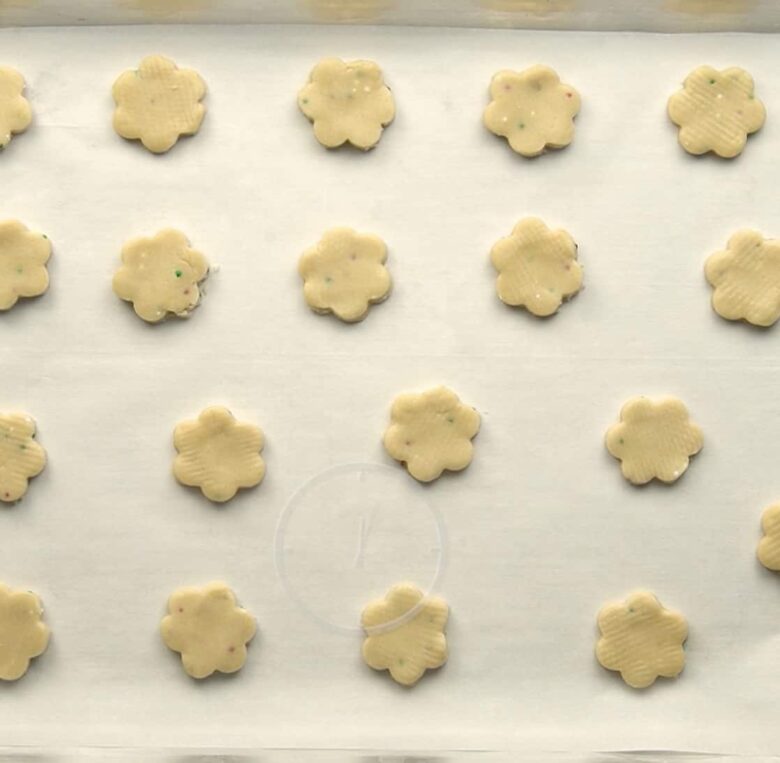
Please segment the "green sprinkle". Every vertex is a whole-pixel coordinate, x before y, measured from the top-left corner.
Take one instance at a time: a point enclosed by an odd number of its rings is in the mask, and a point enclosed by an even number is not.
[[[403,666],[405,663],[404,658],[403,660],[402,658],[398,660],[398,664],[401,666]]]
[[[447,421],[450,423],[454,423],[454,418],[452,417],[447,417]]]
[[[302,104],[306,105],[307,104],[309,103],[309,99],[308,98],[304,98],[303,100],[302,98]]]
[[[755,96],[752,94],[750,94],[749,97],[750,100],[754,100]]]
[[[41,234],[44,239],[48,240],[48,236],[45,234]]]
[[[624,439],[622,438],[619,439],[619,444],[624,444]]]
[[[16,269],[16,273],[18,274],[22,274],[23,272],[23,268],[20,266],[19,265]]]
[[[518,123],[518,129],[524,129],[525,127],[524,123],[520,122],[522,123]]]
[[[177,269],[176,271],[175,269],[175,274],[176,278],[180,278],[182,275],[183,274],[181,270]]]
[[[713,85],[716,84],[716,80],[714,79],[710,79],[709,82],[709,84]]]
[[[23,451],[27,449],[27,446],[23,444],[20,444],[19,449]]]
[[[325,282],[328,283],[332,283],[332,278],[328,276],[328,277],[325,278]]]

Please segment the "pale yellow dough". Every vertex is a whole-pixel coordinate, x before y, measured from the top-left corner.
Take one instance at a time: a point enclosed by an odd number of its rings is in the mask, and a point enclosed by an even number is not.
[[[575,295],[581,288],[583,278],[582,269],[577,260],[577,245],[565,230],[550,230],[543,221],[537,218],[523,218],[514,228],[510,236],[500,239],[493,247],[490,254],[492,264],[498,272],[496,287],[499,298],[508,305],[524,307],[534,315],[544,317],[554,314],[563,302]]]
[[[406,686],[412,686],[422,677],[426,670],[439,668],[446,662],[448,654],[445,630],[448,617],[448,605],[441,597],[426,597],[414,584],[402,583],[392,587],[384,597],[367,605],[362,614],[362,625],[367,634],[362,649],[363,660],[374,670],[388,670],[395,681]]]
[[[9,143],[13,134],[24,132],[31,123],[32,115],[30,104],[23,94],[25,87],[24,77],[17,71],[10,67],[0,67],[0,149],[5,148]]]
[[[763,534],[758,547],[758,557],[762,565],[771,570],[780,572],[780,503],[772,505],[765,510],[762,516],[762,528]]]
[[[316,138],[324,147],[335,148],[347,142],[358,148],[365,150],[373,148],[379,141],[385,126],[392,122],[395,114],[394,100],[390,89],[385,85],[381,69],[375,62],[360,60],[347,62],[336,58],[327,58],[320,61],[311,72],[309,81],[298,93],[298,105],[305,116],[312,122]]]
[[[0,582],[0,680],[14,681],[20,678],[27,672],[30,660],[41,655],[46,649],[49,641],[50,633],[49,629],[42,621],[43,609],[39,598],[31,591],[14,590]]]
[[[50,283],[46,264],[51,256],[51,243],[45,235],[28,230],[21,222],[14,220],[0,222],[0,312],[14,307],[20,297],[34,297],[45,293]]]
[[[200,284],[206,279],[209,271],[209,264],[201,253],[191,248],[187,237],[175,229],[164,229],[151,238],[136,238],[126,242],[121,252],[122,265],[113,277],[113,290],[121,299],[131,302],[137,315],[147,322],[156,323],[170,315],[186,318],[199,303],[201,298]]]
[[[174,434],[174,444],[178,454],[175,458],[173,468],[176,479],[183,485],[199,487],[205,497],[214,502],[225,502],[233,498],[239,489],[253,487],[261,483],[265,474],[265,464],[260,454],[264,446],[264,437],[261,429],[255,425],[238,422],[225,407],[213,406],[202,411],[197,420],[183,422],[176,426]]]
[[[194,135],[199,129],[205,114],[205,106],[201,103],[206,91],[205,83],[198,73],[189,69],[178,69],[173,61],[159,54],[143,58],[138,69],[123,72],[113,85],[112,93],[116,106],[113,119],[114,128],[119,135],[128,139],[139,139],[148,150],[154,153],[164,153],[173,147],[181,135]]]
[[[699,155],[711,151],[724,158],[732,158],[741,153],[745,146],[748,135],[760,129],[765,122],[765,107],[754,95],[754,83],[750,74],[742,69],[734,67],[719,71],[709,66],[701,66],[694,70],[686,77],[682,89],[671,96],[668,102],[668,113],[670,118],[679,128],[678,139],[681,146],[689,153]]]
[[[46,463],[46,454],[42,446],[35,440],[36,428],[34,420],[25,414],[14,413],[12,414],[0,414],[0,501],[12,503],[22,498],[27,491],[29,480],[42,472]]]
[[[175,590],[168,602],[168,613],[161,622],[161,635],[167,647],[181,654],[182,665],[187,674],[196,679],[206,678],[215,672],[234,673],[243,668],[247,655],[247,645],[256,634],[256,621],[250,613],[237,605],[235,594],[228,586],[220,582],[213,582],[203,587],[186,587]]]
[[[707,259],[705,266],[705,276],[713,288],[712,301],[713,309],[722,317],[728,320],[743,320],[758,326],[772,326],[780,317],[780,240],[764,239],[759,232],[745,229],[737,232],[728,241],[726,250],[716,252]]]
[[[299,262],[299,273],[304,282],[304,296],[307,303],[314,311],[321,313],[332,313],[345,322],[358,322],[367,315],[370,305],[382,301],[388,297],[391,289],[391,278],[385,266],[388,252],[383,241],[375,235],[360,234],[349,228],[334,228],[325,233],[319,243],[305,252]]]
[[[400,394],[393,402],[391,410],[391,422],[384,434],[384,446],[391,457],[405,464],[410,474],[420,482],[429,482],[438,478],[444,470],[457,471],[464,469],[470,464],[473,456],[473,446],[471,442],[480,429],[480,416],[474,409],[462,403],[453,391],[442,386],[418,393]]]
[[[673,678],[678,676],[684,668],[685,656],[683,646],[688,634],[687,622],[682,614],[664,608],[654,594],[646,591],[640,591],[630,595],[625,601],[606,605],[598,612],[598,625],[601,635],[596,648],[597,659],[604,668],[620,672],[623,679],[629,686],[638,689],[649,687],[659,677]]]
[[[580,109],[580,96],[574,88],[561,82],[557,73],[547,66],[535,65],[521,72],[503,70],[494,75],[490,87],[491,101],[485,110],[483,117],[485,127],[497,136],[505,137],[514,151],[526,157],[536,156],[543,153],[547,147],[562,148],[570,144],[574,135],[574,118]]]
[[[620,422],[609,428],[606,434],[606,446],[611,455],[621,461],[621,469],[624,477],[633,484],[644,484],[655,478],[666,483],[673,483],[688,469],[690,457],[699,452],[703,445],[703,437],[701,429],[691,421],[685,405],[678,398],[666,397],[654,400],[644,396],[637,396],[625,403],[620,413]]]

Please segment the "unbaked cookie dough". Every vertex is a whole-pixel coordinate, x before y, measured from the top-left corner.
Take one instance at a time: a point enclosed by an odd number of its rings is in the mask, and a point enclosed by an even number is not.
[[[664,608],[654,594],[646,591],[640,591],[630,595],[625,601],[605,605],[598,613],[598,625],[601,635],[596,648],[598,662],[606,669],[620,672],[622,678],[630,686],[637,689],[648,688],[659,677],[673,678],[678,676],[684,668],[685,656],[683,646],[688,634],[687,622],[682,614]]]
[[[31,123],[32,115],[30,104],[24,96],[25,81],[22,75],[16,70],[10,67],[0,67],[0,150],[4,149],[9,143],[13,134],[24,132]]]
[[[514,151],[526,157],[541,155],[547,148],[562,148],[570,144],[574,135],[574,119],[580,109],[580,96],[574,88],[561,82],[557,73],[547,66],[535,65],[521,72],[503,70],[494,75],[490,87],[491,101],[485,110],[483,120],[485,127],[497,136],[505,137]]]
[[[0,680],[14,681],[20,678],[27,672],[31,659],[40,656],[46,650],[50,635],[49,628],[42,621],[43,609],[39,598],[31,591],[14,590],[0,582]]]
[[[535,316],[545,317],[554,314],[563,303],[579,292],[583,278],[582,269],[577,260],[577,246],[569,234],[562,229],[550,230],[542,220],[532,217],[522,219],[514,228],[510,236],[500,239],[493,247],[490,254],[492,264],[498,272],[496,287],[499,298],[507,305],[524,307]]]
[[[780,571],[780,503],[769,506],[762,515],[762,527],[763,535],[758,546],[758,557],[762,565],[772,571]]]
[[[45,235],[33,232],[17,220],[0,221],[0,311],[8,310],[14,306],[20,297],[34,297],[45,293],[50,283],[46,264],[51,256],[51,243]]]
[[[360,149],[368,150],[376,146],[380,139],[385,126],[392,122],[395,114],[394,100],[390,89],[385,85],[382,72],[374,61],[359,60],[346,62],[336,58],[327,58],[320,61],[311,72],[309,81],[298,93],[298,105],[305,116],[312,122],[315,136],[322,145],[328,148],[335,148],[347,142]]]
[[[35,440],[36,428],[34,420],[25,414],[13,413],[11,414],[0,414],[0,502],[13,503],[22,498],[27,491],[29,480],[42,472],[46,463],[46,453],[42,446]]]
[[[742,69],[734,67],[719,71],[709,66],[701,66],[694,70],[686,77],[682,89],[671,96],[668,102],[668,113],[670,118],[679,128],[678,139],[680,144],[689,154],[700,155],[711,151],[723,158],[732,158],[740,154],[745,146],[748,135],[760,129],[765,122],[765,107],[754,95],[754,83],[750,74]]]
[[[473,455],[473,446],[471,442],[480,429],[480,416],[475,409],[462,403],[453,391],[443,386],[438,386],[418,394],[410,393],[399,395],[393,402],[391,410],[391,422],[384,434],[384,446],[391,457],[403,463],[414,478],[422,482],[429,482],[438,478],[444,470],[457,471],[465,469],[471,462]]]
[[[447,603],[441,597],[429,597],[411,583],[402,583],[393,586],[384,597],[367,605],[363,611],[361,621],[366,634],[362,649],[363,660],[374,670],[388,670],[394,681],[406,686],[412,686],[422,677],[426,670],[439,668],[446,662],[448,654],[445,632],[449,612]]]
[[[200,286],[209,274],[209,264],[201,253],[191,248],[187,237],[179,231],[172,229],[164,229],[151,238],[135,238],[125,243],[121,253],[122,265],[113,277],[113,291],[123,300],[131,302],[137,315],[147,322],[156,323],[171,315],[182,318],[187,317],[199,304],[202,294]]]
[[[636,396],[625,403],[620,412],[620,422],[610,427],[606,434],[606,446],[611,455],[621,461],[621,469],[624,477],[633,484],[644,484],[655,478],[666,483],[673,483],[688,469],[690,457],[699,452],[703,445],[703,437],[701,429],[691,421],[686,407],[678,398],[666,397],[654,400],[644,396]]]
[[[731,236],[725,250],[714,253],[707,260],[705,266],[705,277],[713,288],[712,299],[713,310],[726,320],[743,320],[755,325],[766,327],[773,325],[780,317],[780,240],[765,239],[758,231],[743,229]]]
[[[243,667],[247,656],[247,645],[257,632],[255,618],[246,610],[237,605],[236,596],[228,586],[220,582],[213,582],[203,587],[184,587],[176,590],[168,600],[168,613],[161,622],[161,635],[168,648],[181,654],[182,665],[186,673],[196,679],[206,678],[216,671],[224,673],[235,673]]]
[[[388,297],[391,289],[391,279],[385,264],[387,257],[386,245],[379,237],[368,234],[360,234],[349,228],[335,228],[325,232],[320,242],[305,252],[300,259],[298,269],[304,284],[304,296],[307,303],[314,311],[323,314],[332,313],[345,322],[358,322],[367,315],[370,305],[383,301]]]
[[[164,153],[173,147],[181,135],[194,135],[199,129],[205,114],[205,106],[201,103],[206,91],[205,82],[195,70],[179,69],[173,61],[159,54],[143,58],[137,70],[129,70],[122,73],[113,85],[112,93],[116,106],[113,119],[114,128],[119,135],[127,139],[139,139],[148,150],[154,153]]]
[[[261,483],[265,474],[265,464],[260,454],[264,446],[263,432],[259,427],[251,424],[238,422],[226,407],[214,406],[202,411],[197,420],[182,422],[175,427],[174,444],[177,451],[173,469],[175,477],[181,484],[200,488],[204,496],[214,502],[222,503],[231,500],[240,488],[251,488]]]

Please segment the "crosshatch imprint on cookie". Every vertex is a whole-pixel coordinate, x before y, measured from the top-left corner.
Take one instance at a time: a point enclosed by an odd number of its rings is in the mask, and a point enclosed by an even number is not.
[[[577,245],[565,230],[550,230],[543,221],[537,218],[529,217],[518,222],[510,235],[499,240],[493,247],[490,254],[492,264],[498,273],[496,284],[497,293],[502,302],[510,306],[523,307],[534,316],[545,317],[555,314],[562,304],[576,295],[581,290],[583,278],[582,268],[577,260]]]
[[[703,445],[703,437],[701,429],[691,421],[686,406],[678,399],[670,396],[654,399],[643,396],[637,396],[627,401],[621,409],[619,422],[607,430],[605,444],[610,454],[621,462],[622,475],[634,485],[643,485],[655,479],[665,483],[674,483],[687,469],[691,457],[699,452]]]
[[[177,480],[185,486],[198,487],[206,498],[217,503],[223,503],[232,499],[240,489],[251,488],[261,484],[266,470],[261,454],[265,444],[264,434],[258,426],[236,420],[229,410],[221,406],[213,406],[203,410],[196,420],[184,421],[177,425],[174,432],[174,444],[177,454],[174,461],[173,472]]]
[[[574,119],[580,108],[580,96],[572,86],[562,83],[557,73],[547,66],[535,65],[521,72],[503,70],[494,75],[489,88],[491,101],[483,113],[483,123],[488,130],[497,136],[506,138],[513,151],[525,157],[539,156],[548,148],[560,149],[569,145],[574,138]]]
[[[143,58],[138,69],[123,72],[113,85],[112,93],[116,106],[113,118],[114,129],[120,136],[129,140],[138,140],[152,153],[165,153],[173,147],[181,136],[191,136],[198,132],[205,114],[205,106],[201,103],[206,91],[205,83],[198,73],[189,69],[179,69],[173,61],[159,54]]]
[[[678,142],[690,154],[699,155],[711,152],[723,158],[733,158],[740,154],[745,147],[748,136],[762,128],[766,115],[764,104],[755,96],[753,79],[749,73],[737,67],[733,67],[719,71],[709,66],[701,66],[690,73],[683,82],[683,87],[669,98],[667,109],[671,121],[679,127]]]
[[[684,643],[689,635],[686,619],[678,612],[665,609],[655,595],[648,591],[639,591],[629,595],[625,601],[607,604],[598,612],[598,625],[600,636],[595,650],[599,663],[606,669],[619,672],[626,683],[633,688],[642,689],[651,686],[658,677],[675,678],[682,672],[685,662]]]

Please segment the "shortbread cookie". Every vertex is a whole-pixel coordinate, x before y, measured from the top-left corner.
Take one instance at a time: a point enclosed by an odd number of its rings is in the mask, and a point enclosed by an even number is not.
[[[127,139],[139,139],[148,150],[154,153],[164,153],[173,147],[181,135],[194,135],[200,128],[205,112],[205,106],[201,103],[206,91],[205,83],[198,73],[189,69],[178,69],[173,61],[161,55],[152,55],[142,59],[138,69],[123,72],[113,85],[112,93],[116,106],[113,119],[114,128],[119,135]]]
[[[547,66],[535,65],[521,72],[503,70],[494,75],[490,87],[491,102],[485,110],[483,117],[485,127],[497,136],[505,137],[514,151],[526,157],[541,155],[547,148],[562,148],[570,144],[574,135],[574,118],[580,109],[580,96],[574,88],[561,82],[557,73]]]
[[[307,303],[316,313],[332,313],[345,322],[358,322],[367,315],[370,305],[383,301],[389,296],[391,285],[390,275],[384,264],[387,258],[387,250],[383,241],[375,235],[360,234],[349,228],[335,228],[327,231],[317,245],[307,250],[300,259],[298,270],[304,282],[304,296]]]
[[[14,681],[20,678],[27,672],[31,659],[40,656],[46,650],[50,635],[49,628],[42,621],[43,609],[39,598],[31,591],[14,590],[0,582],[0,680]]]
[[[712,301],[713,309],[722,317],[728,320],[743,320],[755,325],[767,327],[773,325],[780,317],[780,240],[764,239],[760,232],[744,229],[734,234],[728,241],[726,250],[716,252],[707,259],[705,266],[705,276],[713,288]]]
[[[709,66],[702,66],[692,71],[686,78],[682,89],[671,96],[668,103],[668,115],[679,128],[678,139],[681,146],[691,154],[700,155],[711,151],[724,158],[732,158],[740,154],[745,146],[748,135],[760,129],[765,122],[765,107],[754,95],[754,83],[750,74],[742,69],[734,67],[719,71]]]
[[[24,77],[16,70],[10,67],[0,67],[0,150],[4,149],[9,143],[13,134],[24,132],[31,123],[32,115],[30,104],[23,94],[25,87]]]
[[[597,644],[596,653],[599,663],[606,669],[620,672],[623,679],[629,686],[639,689],[652,685],[658,677],[675,678],[683,671],[685,659],[683,645],[689,633],[686,619],[680,613],[664,608],[654,594],[646,591],[632,593],[625,601],[605,605],[598,613],[598,625],[601,635]]]
[[[524,307],[534,315],[543,317],[553,315],[562,304],[577,293],[581,288],[583,276],[581,267],[577,261],[577,245],[565,230],[550,230],[543,221],[537,218],[523,218],[514,228],[510,236],[500,239],[493,247],[490,254],[492,263],[498,273],[496,284],[498,296],[507,305]]]
[[[23,497],[27,491],[29,480],[42,472],[46,463],[46,453],[42,446],[35,440],[36,428],[34,420],[25,414],[14,413],[10,414],[0,414],[0,501],[10,503],[17,501]]]
[[[203,587],[186,587],[175,590],[168,602],[168,613],[161,622],[161,635],[167,647],[181,654],[182,665],[187,674],[196,679],[206,678],[216,671],[224,673],[235,673],[243,667],[247,656],[247,645],[257,632],[255,618],[245,609],[238,606],[235,595],[228,586],[220,582],[213,582]]]
[[[413,393],[402,394],[395,398],[391,410],[391,423],[384,435],[384,445],[390,456],[406,465],[409,472],[414,478],[422,482],[429,482],[438,478],[444,470],[457,471],[465,469],[471,462],[473,455],[472,440],[480,429],[480,417],[476,410],[462,403],[454,392],[446,387],[440,386],[419,394]]]
[[[14,220],[0,222],[0,311],[8,310],[15,305],[20,297],[34,297],[45,293],[50,283],[46,264],[51,256],[51,243],[45,235],[28,230],[21,222]]]
[[[759,543],[758,550],[758,557],[762,565],[773,571],[780,571],[780,503],[772,505],[765,510],[762,516],[762,526],[763,536]]]
[[[412,686],[422,677],[426,670],[439,668],[446,662],[448,654],[445,630],[449,612],[447,603],[441,597],[426,597],[414,584],[402,583],[392,587],[384,597],[367,605],[363,611],[361,621],[366,634],[362,649],[363,659],[374,670],[388,670],[395,681],[406,686]]]
[[[630,398],[621,409],[620,422],[609,428],[606,434],[606,446],[611,455],[620,460],[623,476],[633,484],[644,484],[655,478],[666,483],[673,483],[688,469],[690,457],[699,452],[703,445],[703,437],[701,429],[691,421],[685,405],[678,398],[666,397],[654,400],[644,396]]]
[[[188,316],[200,302],[202,294],[200,286],[210,272],[208,262],[201,253],[191,248],[187,237],[175,229],[164,229],[151,238],[136,238],[126,242],[121,253],[122,265],[115,274],[113,281],[113,290],[121,299],[131,302],[137,315],[147,322],[156,323],[171,315],[182,318]]]
[[[183,485],[199,487],[205,497],[214,502],[225,502],[233,498],[239,489],[253,487],[261,483],[265,474],[265,464],[260,454],[264,446],[264,437],[261,429],[255,425],[238,422],[225,407],[213,406],[202,411],[197,420],[181,422],[174,430],[174,444],[178,454],[175,459],[173,468],[176,479]]]
[[[327,148],[335,148],[347,142],[360,149],[369,150],[378,144],[384,128],[393,120],[395,113],[394,99],[389,88],[385,85],[381,69],[375,62],[362,60],[346,62],[336,58],[328,58],[320,61],[311,72],[309,81],[298,94],[298,104],[302,112],[313,124],[314,133],[318,141]]]

